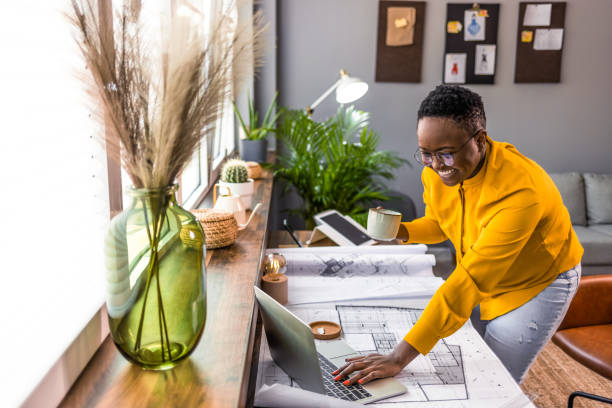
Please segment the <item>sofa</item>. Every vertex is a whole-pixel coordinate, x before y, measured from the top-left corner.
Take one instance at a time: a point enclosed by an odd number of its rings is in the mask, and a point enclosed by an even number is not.
[[[584,254],[582,260],[582,275],[612,274],[612,174],[565,172],[567,173],[549,173],[559,190],[565,205],[569,212],[574,229],[584,249]]]

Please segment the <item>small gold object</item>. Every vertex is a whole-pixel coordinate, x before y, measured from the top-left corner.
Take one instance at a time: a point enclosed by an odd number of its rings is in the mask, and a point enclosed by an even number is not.
[[[267,256],[264,266],[264,270],[265,274],[262,279],[262,289],[281,304],[286,304],[288,301],[288,278],[283,274],[286,270],[286,259],[280,254],[276,253],[272,253]]]
[[[267,257],[265,264],[265,273],[284,273],[286,269],[286,260],[284,256],[278,253],[269,253]]]

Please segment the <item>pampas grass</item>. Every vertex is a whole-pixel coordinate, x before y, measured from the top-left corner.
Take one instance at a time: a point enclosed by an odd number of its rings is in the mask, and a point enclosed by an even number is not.
[[[205,137],[213,137],[215,124],[221,114],[226,98],[231,96],[233,84],[245,73],[243,59],[258,55],[258,38],[262,31],[260,14],[244,27],[234,27],[235,23],[225,10],[211,10],[208,17],[190,6],[187,0],[173,2],[177,7],[161,26],[160,43],[154,44],[142,21],[141,0],[124,0],[124,7],[113,16],[109,9],[110,0],[71,0],[72,10],[68,17],[76,29],[76,39],[90,73],[83,76],[97,117],[105,126],[104,140],[112,156],[119,157],[135,188],[150,189],[158,193],[140,197],[148,242],[149,260],[146,270],[146,282],[142,297],[139,315],[133,353],[159,367],[179,357],[174,351],[165,308],[160,281],[160,243],[170,201],[169,188],[192,157]],[[154,344],[142,344],[144,323],[147,314],[153,314],[159,324],[159,347]]]
[[[87,65],[89,74],[83,76],[94,107],[93,112],[107,129],[103,139],[109,149],[119,157],[135,188],[163,188],[173,184],[182,170],[191,159],[204,137],[213,137],[215,124],[222,113],[224,99],[231,97],[232,85],[247,74],[242,70],[242,59],[259,55],[259,38],[263,29],[261,15],[257,13],[249,25],[234,27],[235,23],[224,10],[212,11],[206,16],[185,2],[181,10],[190,10],[191,16],[186,17],[175,11],[162,26],[162,38],[157,47],[147,41],[141,16],[141,0],[125,0],[123,8],[115,14],[100,12],[100,4],[108,0],[71,0],[72,9],[68,16],[76,30],[76,40]],[[210,28],[205,35],[205,16]]]

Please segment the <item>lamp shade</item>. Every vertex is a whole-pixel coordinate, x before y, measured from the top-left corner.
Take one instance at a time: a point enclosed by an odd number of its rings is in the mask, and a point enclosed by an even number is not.
[[[360,98],[367,92],[368,88],[368,84],[365,82],[357,78],[351,77],[348,75],[343,75],[341,78],[337,88],[336,89],[336,101],[341,104],[350,103]]]

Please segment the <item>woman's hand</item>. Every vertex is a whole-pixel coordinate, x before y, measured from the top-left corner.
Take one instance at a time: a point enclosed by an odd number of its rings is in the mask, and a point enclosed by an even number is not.
[[[337,381],[347,378],[343,383],[345,385],[351,385],[355,383],[364,384],[375,379],[393,376],[397,374],[420,353],[408,343],[402,340],[395,348],[393,352],[387,355],[376,354],[372,354],[365,356],[354,357],[346,359],[347,364],[332,373]],[[348,375],[358,370],[356,375],[349,379]]]

